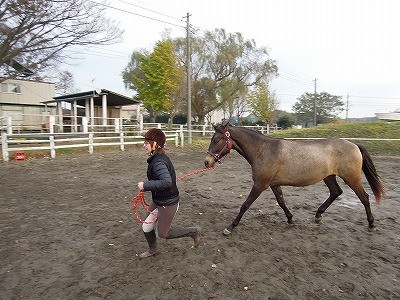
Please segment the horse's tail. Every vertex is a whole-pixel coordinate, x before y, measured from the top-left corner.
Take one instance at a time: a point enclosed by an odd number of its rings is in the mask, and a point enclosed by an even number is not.
[[[383,185],[377,172],[371,157],[364,146],[357,144],[358,148],[359,148],[362,155],[363,160],[362,169],[371,188],[374,194],[377,203],[379,204],[381,197],[385,195],[385,191]]]

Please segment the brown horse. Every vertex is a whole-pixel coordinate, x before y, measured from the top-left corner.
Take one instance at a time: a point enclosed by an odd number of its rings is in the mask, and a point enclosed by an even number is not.
[[[337,183],[336,176],[340,177],[355,193],[361,201],[365,208],[370,229],[374,228],[374,219],[370,209],[369,197],[362,185],[362,170],[378,202],[384,194],[384,189],[371,158],[363,146],[341,139],[322,139],[310,141],[295,141],[268,137],[254,130],[225,123],[214,125],[215,132],[211,140],[205,161],[206,168],[212,166],[233,149],[245,158],[251,166],[252,170],[253,186],[249,195],[242,205],[239,213],[232,223],[224,231],[224,235],[230,234],[233,228],[237,226],[245,212],[264,190],[271,187],[279,205],[285,213],[288,223],[292,223],[292,215],[285,204],[281,186],[304,186],[311,185],[323,180],[329,189],[330,194],[328,198],[318,209],[315,216],[316,222],[320,221],[324,212],[338,196],[342,194],[342,190]]]

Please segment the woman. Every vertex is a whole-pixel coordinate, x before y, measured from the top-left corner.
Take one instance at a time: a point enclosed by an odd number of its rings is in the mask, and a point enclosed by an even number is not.
[[[158,254],[156,231],[157,230],[158,237],[169,239],[184,237],[193,237],[195,249],[199,246],[202,233],[202,229],[197,227],[187,227],[189,228],[177,227],[171,228],[171,224],[179,206],[179,191],[176,184],[176,175],[174,167],[169,157],[165,154],[164,147],[166,141],[166,137],[162,130],[153,127],[144,134],[145,140],[144,145],[146,152],[149,156],[147,160],[148,164],[147,175],[148,180],[139,182],[138,186],[141,191],[151,191],[152,195],[152,200],[149,206],[149,212],[145,221],[142,227],[144,234],[149,246],[149,250],[139,255],[139,259],[147,258]]]

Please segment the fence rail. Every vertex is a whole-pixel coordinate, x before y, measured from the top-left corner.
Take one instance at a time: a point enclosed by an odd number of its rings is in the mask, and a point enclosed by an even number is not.
[[[61,117],[57,115],[19,115],[17,116],[2,116],[0,120],[1,141],[2,157],[4,161],[9,161],[10,152],[49,150],[52,158],[56,157],[56,150],[66,148],[88,148],[89,153],[93,153],[93,148],[101,146],[119,146],[123,152],[126,145],[142,144],[143,140],[142,134],[150,128],[156,127],[161,129],[166,133],[167,141],[173,141],[176,146],[184,147],[184,140],[190,136],[197,137],[211,136],[214,132],[212,125],[192,125],[190,134],[186,125],[172,124],[172,130],[169,129],[168,124],[162,123],[151,123],[125,124],[121,118],[108,118],[105,124],[96,124],[98,118],[92,118],[89,120],[85,117],[75,116],[75,124],[60,124]],[[267,134],[280,129],[276,126],[246,126]],[[35,124],[24,124],[23,121],[27,116],[29,120],[36,120]],[[32,130],[34,128],[39,130]]]
[[[142,135],[132,136],[127,135],[122,132],[116,133],[112,136],[105,136],[100,133],[81,133],[65,138],[68,134],[51,133],[45,134],[41,133],[35,134],[7,134],[6,132],[2,132],[1,136],[2,144],[2,155],[3,161],[9,161],[9,152],[15,152],[45,150],[49,150],[52,158],[56,158],[56,150],[66,148],[88,148],[88,152],[92,154],[95,147],[106,146],[119,146],[120,150],[124,151],[126,145],[143,144],[143,139]],[[175,146],[179,145],[179,132],[166,132],[167,141],[175,142]]]

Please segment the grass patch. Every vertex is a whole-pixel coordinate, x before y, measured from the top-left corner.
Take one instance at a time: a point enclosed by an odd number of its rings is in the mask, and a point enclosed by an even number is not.
[[[310,128],[284,130],[270,134],[271,137],[288,138],[347,138],[386,139],[400,139],[400,122],[367,122],[364,123],[329,124]],[[400,140],[394,141],[383,141],[351,140],[352,142],[361,144],[366,147],[368,151],[371,155],[390,156],[400,156]],[[192,141],[192,145],[188,145],[185,139],[185,147],[193,147],[205,149],[208,149],[211,137],[194,137]]]
[[[383,139],[400,139],[400,122],[369,122],[367,123],[357,123],[335,124],[329,124],[310,128],[285,130],[271,134],[272,137],[289,138],[360,138]],[[380,141],[352,140],[352,142],[359,143],[365,146],[369,152],[373,155],[396,156],[400,156],[400,140],[394,141]]]

